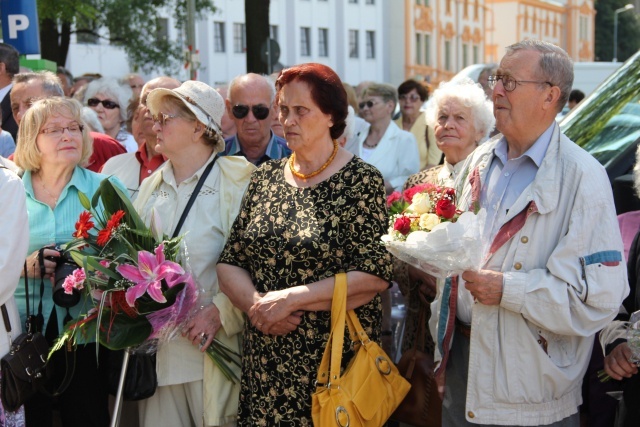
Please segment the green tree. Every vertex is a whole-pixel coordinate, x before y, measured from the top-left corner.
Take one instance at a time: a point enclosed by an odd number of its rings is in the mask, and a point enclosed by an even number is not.
[[[109,43],[122,46],[134,68],[149,72],[154,69],[175,70],[184,60],[184,43],[163,37],[166,22],[158,12],[164,8],[173,11],[177,30],[182,31],[186,22],[186,0],[38,0],[38,9],[40,25],[41,54],[43,58],[51,60],[60,65],[65,65],[68,53],[70,37],[73,33],[84,39],[107,39]],[[196,12],[199,17],[216,10],[211,0],[195,0]]]
[[[614,11],[625,6],[631,0],[595,0],[596,15],[595,22],[595,56],[597,61],[611,61],[613,57],[614,21]],[[617,57],[618,61],[623,62],[640,49],[640,22],[635,10],[622,12],[618,16],[618,38]]]
[[[269,29],[269,16],[270,0],[245,0],[245,13],[247,48],[246,54],[247,64],[247,72],[266,74],[268,73],[268,66],[261,57],[261,50],[270,36]]]

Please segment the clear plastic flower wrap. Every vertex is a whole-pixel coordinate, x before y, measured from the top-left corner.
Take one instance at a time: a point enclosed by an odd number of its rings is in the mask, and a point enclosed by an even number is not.
[[[481,210],[476,214],[469,212],[465,212],[459,215],[455,222],[441,222],[429,231],[411,231],[404,240],[395,239],[394,232],[391,226],[388,234],[382,236],[382,240],[389,252],[401,260],[437,278],[444,278],[459,274],[467,270],[476,270],[480,268],[485,252],[482,235],[486,218],[486,210]]]
[[[613,321],[600,332],[599,339],[604,352],[607,346],[619,339],[626,339],[627,344],[632,354],[629,362],[640,366],[640,310],[631,314],[630,318],[628,322],[620,321]],[[598,371],[598,377],[602,383],[612,379],[604,370]]]

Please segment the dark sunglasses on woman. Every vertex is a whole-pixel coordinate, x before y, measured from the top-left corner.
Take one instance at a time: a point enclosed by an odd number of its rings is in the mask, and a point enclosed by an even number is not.
[[[259,120],[265,120],[269,115],[270,111],[269,107],[262,105],[255,105],[251,107],[246,105],[242,105],[238,104],[232,108],[232,112],[235,118],[240,119],[245,118],[248,114],[250,109],[252,111],[255,118]]]
[[[102,103],[103,107],[107,109],[111,109],[120,108],[120,106],[116,103],[112,101],[108,100],[100,100],[96,98],[89,98],[87,102],[88,106],[92,107],[96,107],[98,104]]]

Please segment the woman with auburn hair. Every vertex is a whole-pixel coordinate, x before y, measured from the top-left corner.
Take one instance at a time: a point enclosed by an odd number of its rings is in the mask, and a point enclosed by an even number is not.
[[[282,71],[276,83],[280,116],[288,146],[293,152],[290,158],[266,162],[253,173],[241,209],[217,266],[220,287],[237,307],[246,313],[241,389],[238,419],[238,426],[274,425],[311,426],[311,396],[315,389],[315,379],[330,329],[330,314],[335,274],[346,271],[348,280],[348,309],[355,309],[364,328],[372,339],[380,340],[380,292],[387,289],[391,273],[391,258],[379,241],[386,227],[383,178],[377,170],[340,147],[336,139],[343,133],[347,111],[346,95],[339,78],[329,67],[319,64],[302,64]],[[345,345],[345,360],[353,355],[352,349]]]

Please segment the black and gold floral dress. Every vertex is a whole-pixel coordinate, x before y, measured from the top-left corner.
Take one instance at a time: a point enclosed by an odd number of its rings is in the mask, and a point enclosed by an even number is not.
[[[263,293],[316,282],[341,272],[362,271],[389,280],[392,273],[391,258],[379,239],[387,227],[384,187],[381,173],[355,156],[339,171],[323,182],[307,188],[296,188],[287,183],[284,176],[285,159],[267,162],[254,172],[230,236],[219,262],[238,266],[248,271],[258,292]],[[330,311],[305,312],[298,329],[284,336],[267,336],[245,321],[242,379],[238,418],[238,426],[311,426],[311,395],[315,390],[314,381],[330,329]],[[381,312],[380,300],[379,296],[356,310],[363,326],[372,339],[379,340]],[[345,345],[344,364],[353,356],[351,350]]]

